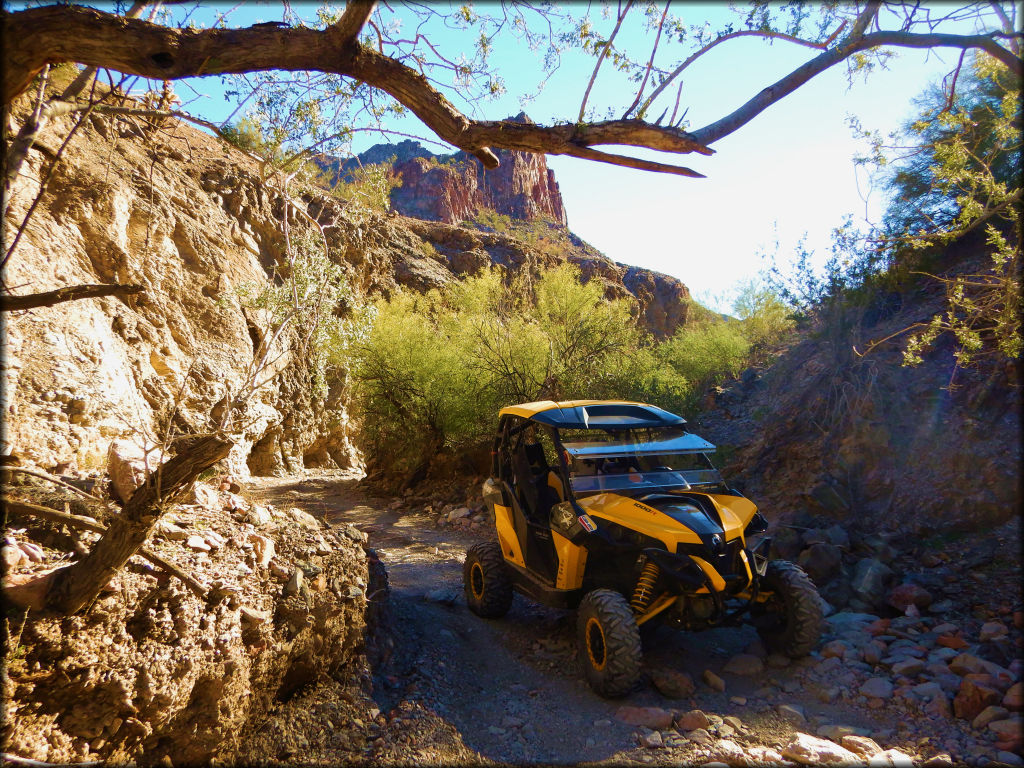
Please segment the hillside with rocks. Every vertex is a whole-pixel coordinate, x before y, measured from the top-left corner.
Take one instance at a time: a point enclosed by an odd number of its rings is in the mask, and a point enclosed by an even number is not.
[[[256,160],[180,122],[155,127],[141,120],[93,115],[70,144],[7,269],[8,282],[24,294],[77,283],[136,282],[147,290],[138,296],[69,303],[8,316],[4,343],[5,451],[47,470],[94,470],[102,468],[112,439],[145,437],[154,445],[171,418],[178,429],[198,434],[210,423],[228,392],[238,393],[252,373],[255,348],[272,333],[268,312],[243,306],[238,289],[266,286],[275,269],[284,269],[283,200],[261,181]],[[319,222],[359,301],[405,288],[425,292],[493,265],[508,270],[532,270],[567,260],[578,265],[587,279],[600,281],[608,298],[636,297],[641,320],[654,334],[667,335],[685,321],[688,290],[675,278],[615,263],[565,232],[565,249],[539,249],[512,234],[371,211],[358,218],[346,216],[345,205],[317,187],[301,191],[300,205]],[[314,467],[350,467],[359,463],[348,418],[345,386],[337,386],[316,404],[300,363],[287,353],[274,363],[275,378],[245,402],[245,432],[239,436],[227,462],[230,473],[242,477]],[[35,149],[12,197],[11,222],[22,220],[38,188],[37,169],[58,150],[44,141]],[[544,184],[550,179],[542,160],[527,162],[516,156],[508,165],[520,179],[535,172]]]

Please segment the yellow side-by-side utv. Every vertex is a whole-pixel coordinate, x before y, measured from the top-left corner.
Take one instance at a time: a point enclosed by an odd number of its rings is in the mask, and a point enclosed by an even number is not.
[[[578,609],[577,632],[581,662],[590,685],[602,696],[622,696],[633,688],[641,674],[642,654],[639,626],[656,620],[688,631],[746,622],[754,625],[770,650],[796,658],[808,654],[820,638],[822,607],[814,584],[796,564],[768,558],[770,538],[749,546],[748,536],[765,533],[767,522],[751,501],[727,486],[707,456],[715,446],[684,429],[685,420],[660,408],[640,403],[612,401],[545,401],[512,406],[501,409],[490,478],[484,483],[484,497],[494,516],[498,541],[478,544],[468,550],[464,568],[464,588],[470,610],[485,618],[499,618],[509,611],[514,591],[549,606]]]

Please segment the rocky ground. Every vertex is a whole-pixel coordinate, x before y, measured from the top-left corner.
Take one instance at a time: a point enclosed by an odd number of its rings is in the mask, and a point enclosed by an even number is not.
[[[461,595],[461,565],[467,545],[490,536],[478,497],[461,492],[400,498],[368,498],[351,480],[328,477],[253,481],[253,492],[277,506],[296,506],[335,525],[351,524],[366,531],[390,577],[388,636],[359,692],[366,710],[358,714],[360,697],[332,681],[302,691],[257,727],[240,756],[287,762],[459,763],[575,763],[728,764],[1021,765],[1021,622],[1016,521],[985,539],[984,551],[963,547],[920,557],[913,570],[932,570],[944,589],[897,583],[882,595],[887,607],[872,613],[831,609],[821,646],[808,658],[794,662],[766,653],[753,629],[720,629],[691,635],[660,628],[645,637],[646,676],[639,687],[623,700],[607,701],[593,694],[576,669],[572,613],[544,608],[517,597],[508,616],[488,622],[468,612]],[[989,557],[964,572],[967,558]],[[993,549],[1017,567],[1003,568]],[[894,545],[890,565],[902,555]]]

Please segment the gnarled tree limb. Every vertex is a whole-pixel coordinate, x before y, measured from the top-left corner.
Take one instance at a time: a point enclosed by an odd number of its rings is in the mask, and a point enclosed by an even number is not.
[[[67,286],[56,290],[34,294],[18,296],[6,295],[0,295],[0,311],[6,312],[51,306],[64,302],[82,299],[116,295],[122,297],[139,293],[145,290],[144,286],[133,284],[83,284],[85,285]]]
[[[995,36],[868,30],[877,25],[879,2],[868,3],[853,23],[850,34],[757,95],[733,113],[689,134],[636,120],[574,126],[570,136],[565,125],[520,127],[508,121],[471,121],[457,109],[421,74],[392,58],[359,43],[357,34],[373,12],[372,2],[350,2],[339,22],[322,31],[303,27],[286,28],[259,26],[237,29],[193,29],[166,27],[137,19],[127,19],[82,6],[50,5],[7,14],[5,21],[3,98],[6,103],[24,91],[45,64],[70,61],[160,80],[267,70],[316,71],[352,77],[393,96],[447,143],[476,155],[490,169],[498,164],[491,147],[600,159],[585,150],[598,143],[617,143],[677,153],[709,152],[706,146],[732,132],[821,72],[861,51],[883,46],[920,48],[943,47],[984,50],[1020,76],[1024,67],[1013,51],[996,41]],[[687,169],[620,158],[614,162],[665,172],[695,175]],[[615,126],[616,142],[600,141],[601,127]]]
[[[22,501],[6,499],[5,503],[9,511],[18,514],[23,514],[67,525],[74,528],[100,534],[105,534],[108,529],[90,519]],[[140,548],[136,554],[152,563],[180,580],[200,599],[206,599],[206,587],[195,579],[168,561],[144,548]]]
[[[232,442],[222,435],[215,434],[201,438],[187,450],[163,464],[135,491],[122,510],[112,521],[101,538],[83,560],[56,573],[47,594],[47,606],[67,614],[74,613],[89,604],[131,556],[138,551],[163,512],[163,507],[172,502],[205,470],[228,455]]]

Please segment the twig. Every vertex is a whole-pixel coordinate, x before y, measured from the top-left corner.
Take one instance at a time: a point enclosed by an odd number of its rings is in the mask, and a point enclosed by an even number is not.
[[[16,466],[5,467],[7,471],[30,475],[47,481],[85,497],[90,500],[102,503],[106,503],[104,500],[76,487],[62,481],[44,472]]]
[[[22,501],[4,500],[10,512],[26,514],[56,522],[62,523],[68,526],[100,534],[106,533],[106,528],[90,519]],[[145,549],[138,549],[137,554],[180,580],[200,599],[206,599],[206,587],[173,564],[161,557]]]

